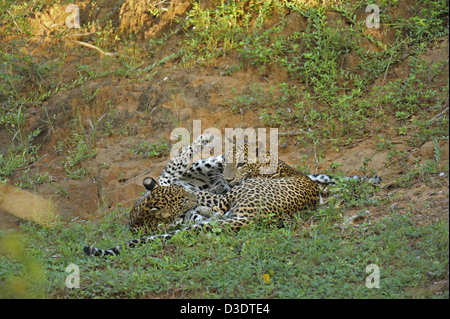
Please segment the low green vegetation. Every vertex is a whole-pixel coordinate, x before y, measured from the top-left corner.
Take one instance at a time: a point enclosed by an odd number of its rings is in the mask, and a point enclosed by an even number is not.
[[[143,141],[138,143],[135,147],[129,150],[132,153],[136,156],[149,157],[168,155],[170,151],[170,149],[166,141],[161,141],[154,143],[149,143],[145,141]]]
[[[0,261],[2,265],[0,276],[2,297],[103,298],[116,298],[169,297],[175,291],[180,291],[181,296],[201,298],[434,298],[448,298],[448,289],[441,296],[434,293],[432,283],[444,279],[448,270],[449,232],[448,223],[441,222],[417,227],[408,215],[401,216],[394,213],[389,217],[376,222],[361,223],[357,226],[344,227],[342,218],[336,215],[336,209],[320,209],[309,214],[311,226],[305,228],[303,219],[296,219],[281,228],[268,225],[262,221],[235,234],[225,230],[218,234],[201,234],[194,236],[179,233],[168,243],[156,242],[137,248],[124,251],[121,255],[111,258],[95,258],[83,256],[82,248],[85,243],[95,243],[101,247],[109,247],[130,239],[128,228],[121,224],[123,218],[121,214],[112,214],[94,226],[89,223],[58,224],[51,228],[44,228],[31,224],[24,225],[20,233],[2,233],[0,241]],[[380,273],[380,288],[366,288],[366,281],[371,272],[366,272],[366,267],[372,264],[378,265]],[[73,271],[65,268],[72,264],[79,266],[79,288],[67,288],[66,281]]]

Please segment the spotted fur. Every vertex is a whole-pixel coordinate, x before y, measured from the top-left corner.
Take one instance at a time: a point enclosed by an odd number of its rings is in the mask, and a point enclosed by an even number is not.
[[[269,179],[287,177],[295,177],[302,178],[306,176],[315,182],[322,184],[334,184],[337,179],[325,174],[311,175],[306,175],[296,170],[281,160],[274,156],[270,152],[266,152],[265,156],[266,158],[264,162],[259,161],[258,151],[256,148],[256,154],[249,153],[249,147],[248,143],[242,143],[237,145],[233,143],[230,148],[226,150],[226,155],[224,158],[223,173],[223,177],[230,186],[234,186],[239,184],[243,181],[250,178],[267,178]],[[361,176],[353,176],[349,177],[341,177],[344,179],[349,179],[362,181],[366,181],[375,185],[381,183],[381,178],[378,176],[371,177]],[[254,159],[252,162],[250,159]]]
[[[244,159],[249,156],[244,147],[240,149],[233,148],[234,156],[241,154],[244,158],[243,162],[235,164],[222,157],[214,157],[211,162],[217,165],[209,167],[211,173],[217,170],[219,174],[233,186],[225,195],[216,194],[196,189],[201,187],[197,182],[195,172],[200,172],[203,165],[208,159],[193,165],[189,174],[177,172],[178,180],[172,179],[173,185],[163,185],[149,177],[144,180],[144,185],[147,190],[145,196],[141,197],[132,209],[135,225],[143,225],[152,230],[157,230],[160,224],[171,226],[179,224],[187,225],[186,221],[194,217],[193,223],[187,227],[160,235],[147,236],[124,243],[123,247],[132,247],[150,242],[158,238],[169,239],[179,231],[199,231],[203,229],[209,230],[215,225],[221,227],[229,227],[234,230],[238,230],[260,216],[270,214],[272,219],[283,219],[308,208],[314,208],[319,200],[319,194],[318,183],[333,183],[334,179],[326,175],[303,175],[285,163],[272,157],[273,162],[263,163],[250,163]],[[114,255],[120,253],[121,245],[104,250],[99,249],[92,246],[86,246],[84,250],[86,254],[95,256]],[[274,173],[267,175],[261,175],[261,166],[275,165],[276,169]],[[220,173],[221,166],[217,163],[224,160],[223,174]],[[200,179],[200,183],[210,184],[209,179],[204,180]],[[196,215],[195,209],[202,208],[203,212]],[[183,176],[187,180],[179,182]],[[182,164],[176,168],[181,171]],[[374,181],[380,181],[377,176]],[[265,154],[270,157],[269,153]]]
[[[189,191],[179,186],[160,186],[151,178],[146,179],[145,184],[151,194],[140,203],[138,209],[141,213],[141,217],[146,215],[142,212],[147,212],[149,221],[160,220],[170,224],[194,207],[200,206],[210,208],[214,213],[214,217],[187,227],[161,235],[154,235],[132,240],[124,244],[125,247],[132,247],[152,241],[158,238],[169,239],[179,231],[191,231],[210,230],[214,225],[218,227],[228,227],[234,230],[238,230],[246,226],[253,220],[270,213],[272,219],[283,219],[309,207],[313,208],[317,205],[319,198],[319,191],[316,183],[304,175],[303,177],[289,177],[272,179],[254,178],[248,179],[233,188],[225,195],[218,195],[203,191]],[[95,256],[114,255],[120,253],[121,245],[104,250],[85,245],[84,250],[86,254]]]
[[[187,166],[195,155],[201,152],[206,148],[212,148],[219,140],[218,136],[211,134],[203,134],[198,137],[189,145],[181,149],[178,155],[171,159],[161,173],[157,180],[160,185],[168,186],[173,185],[175,181],[183,180],[183,177],[194,174],[193,172],[187,173],[186,170]],[[210,165],[216,162],[212,159],[204,162],[202,163]]]
[[[182,175],[180,179],[174,182],[174,185],[177,185],[195,191],[201,190],[208,191],[215,194],[226,194],[231,188],[221,177],[223,170],[223,155],[219,155],[217,156],[213,156],[205,159],[201,159],[193,163]]]
[[[216,175],[223,170],[222,156],[216,156],[205,159],[201,159],[188,166],[195,155],[201,152],[206,148],[211,148],[219,141],[218,137],[212,134],[203,134],[196,138],[190,145],[183,147],[177,155],[170,160],[157,179],[158,186],[178,186],[195,191],[202,190],[224,189],[220,193],[224,193],[230,188],[224,183],[216,183],[217,178]],[[192,210],[182,215],[170,224],[162,225],[159,216],[154,216],[145,210],[139,210],[142,201],[150,196],[149,185],[146,185],[144,180],[145,191],[132,208],[129,215],[129,224],[130,230],[135,231],[141,229],[150,230],[153,232],[159,231],[163,228],[167,228],[178,225],[186,225],[203,220],[209,216],[205,217],[201,208],[194,207]]]

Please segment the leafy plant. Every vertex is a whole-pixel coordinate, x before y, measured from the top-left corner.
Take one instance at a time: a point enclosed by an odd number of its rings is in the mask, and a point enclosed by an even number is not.
[[[95,156],[97,149],[93,148],[92,142],[85,133],[79,133],[74,129],[72,132],[72,145],[73,149],[68,150],[66,158],[64,162],[64,166],[65,170],[69,177],[76,179],[80,179],[84,177],[87,171],[82,167],[76,169],[77,165],[86,159]]]
[[[32,132],[22,141],[16,145],[12,142],[9,147],[7,154],[0,154],[0,182],[4,183],[8,180],[6,178],[10,176],[16,172],[20,168],[24,167],[36,159],[36,154],[38,147],[32,143],[35,138],[40,134],[40,130],[36,128],[36,130]]]
[[[145,141],[139,142],[135,147],[135,148],[128,150],[136,156],[146,157],[163,156],[169,154],[170,150],[166,142],[164,140],[154,143],[148,143]]]

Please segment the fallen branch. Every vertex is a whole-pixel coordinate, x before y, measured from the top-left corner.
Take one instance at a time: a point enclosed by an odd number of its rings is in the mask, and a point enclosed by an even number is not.
[[[432,124],[439,118],[443,116],[445,113],[449,111],[449,107],[447,106],[442,112],[437,115],[432,119],[431,119],[429,123]]]
[[[69,41],[79,45],[87,47],[95,50],[99,52],[100,54],[108,56],[114,56],[119,54],[117,53],[115,53],[105,52],[96,46],[93,45],[85,42],[69,39]]]

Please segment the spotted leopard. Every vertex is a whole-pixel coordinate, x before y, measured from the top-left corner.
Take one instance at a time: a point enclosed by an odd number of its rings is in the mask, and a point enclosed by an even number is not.
[[[243,165],[236,164],[233,171],[228,171],[233,165],[226,161],[223,176],[233,183],[237,179],[238,181],[226,195],[213,194],[209,192],[196,190],[177,185],[162,185],[151,178],[147,178],[143,181],[147,191],[147,195],[139,200],[133,208],[137,217],[142,216],[142,222],[146,222],[149,228],[156,229],[160,223],[172,225],[178,220],[184,220],[195,209],[201,207],[205,209],[209,218],[199,220],[193,225],[161,235],[154,235],[132,240],[124,244],[125,247],[131,247],[151,241],[157,238],[169,239],[179,231],[198,231],[202,229],[211,229],[213,221],[219,226],[229,226],[232,230],[237,230],[245,226],[251,221],[265,214],[271,214],[272,218],[281,219],[303,210],[308,207],[313,208],[317,205],[319,198],[318,182],[332,182],[332,178],[326,175],[303,175],[281,161],[276,162],[277,168],[274,174],[261,178],[260,167],[274,164],[249,163],[244,161]],[[103,250],[87,245],[84,249],[86,254],[95,256],[104,255],[115,255],[119,253],[122,246],[118,246]],[[244,144],[242,151],[243,155],[248,157],[248,150]],[[234,156],[241,151],[234,146]]]
[[[195,191],[199,191],[204,190],[216,193],[226,193],[230,187],[224,182],[216,177],[223,169],[223,164],[222,155],[198,160],[188,167],[189,163],[195,155],[201,152],[206,148],[211,148],[219,141],[218,137],[212,134],[203,134],[198,137],[189,145],[182,148],[179,153],[170,160],[157,179],[157,183],[161,186],[180,186],[185,189]],[[168,228],[179,225],[183,226],[209,218],[208,213],[210,212],[202,207],[196,207],[189,211],[183,214],[169,224],[163,225],[162,220],[159,216],[155,216],[146,210],[139,209],[141,202],[151,194],[147,188],[150,185],[145,185],[146,190],[136,203],[132,208],[129,215],[129,224],[130,230],[135,231],[142,229],[150,230],[153,232],[160,231],[164,228]]]
[[[295,177],[302,178],[306,176],[315,182],[322,184],[334,184],[337,180],[329,175],[321,174],[315,175],[309,174],[305,175],[279,159],[270,152],[266,150],[265,156],[261,157],[256,147],[250,148],[248,142],[243,143],[230,143],[231,147],[227,147],[224,158],[222,177],[228,185],[232,187],[239,184],[243,181],[250,178],[270,178]],[[361,176],[346,176],[342,179],[351,179],[355,180],[366,181],[374,185],[379,184],[382,179],[378,176],[371,177]],[[263,161],[260,160],[262,157]]]
[[[195,190],[204,190],[208,188],[211,183],[210,179],[212,175],[208,176],[210,171],[214,172],[222,170],[222,158],[212,157],[205,159],[201,159],[188,168],[187,168],[193,157],[197,154],[208,148],[211,148],[219,142],[219,138],[215,135],[211,134],[204,134],[197,137],[190,145],[183,147],[175,157],[173,157],[165,167],[157,179],[158,183],[163,186],[169,186],[174,184]],[[197,169],[201,166],[202,169]]]
[[[214,225],[218,227],[229,227],[233,230],[238,230],[246,226],[252,221],[262,216],[270,214],[272,219],[284,219],[308,208],[313,208],[317,205],[319,198],[319,190],[316,182],[303,175],[298,177],[287,177],[270,179],[260,178],[251,178],[234,187],[225,195],[218,195],[203,191],[196,191],[188,190],[180,186],[161,186],[153,179],[149,177],[144,180],[144,185],[151,194],[141,201],[135,208],[139,211],[149,211],[154,220],[162,220],[169,225],[181,215],[196,207],[207,207],[214,213],[213,217],[190,226],[161,235],[154,235],[132,240],[123,244],[124,247],[132,247],[152,241],[158,238],[169,239],[179,231],[191,231],[210,230]],[[85,246],[84,251],[87,255],[102,256],[120,254],[122,244],[105,250],[90,246]]]

